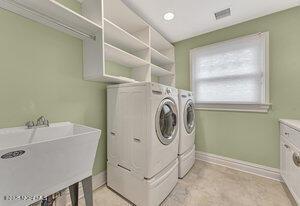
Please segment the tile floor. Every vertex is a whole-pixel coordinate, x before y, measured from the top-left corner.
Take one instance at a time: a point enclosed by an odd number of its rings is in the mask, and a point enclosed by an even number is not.
[[[290,196],[284,185],[279,182],[242,172],[219,166],[199,161],[196,161],[194,166],[184,179],[180,180],[175,188],[162,204],[162,206],[294,206],[296,205]],[[103,186],[94,192],[94,206],[130,206],[131,204],[120,196],[113,192],[105,186]],[[84,200],[82,198],[79,203],[80,206],[85,206]]]

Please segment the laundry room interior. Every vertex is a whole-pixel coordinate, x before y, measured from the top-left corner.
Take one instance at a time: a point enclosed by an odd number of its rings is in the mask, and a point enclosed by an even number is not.
[[[172,206],[300,206],[300,0],[242,0],[193,0],[187,1],[165,0],[0,0],[0,183],[0,206]]]

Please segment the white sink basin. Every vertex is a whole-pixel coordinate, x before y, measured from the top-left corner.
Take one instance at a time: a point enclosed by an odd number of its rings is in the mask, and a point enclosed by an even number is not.
[[[97,147],[101,134],[100,130],[67,122],[51,124],[49,127],[28,129],[24,127],[11,128],[5,129],[0,129],[0,206],[20,206],[29,205],[38,201],[38,196],[48,196],[88,177],[92,175],[92,170]]]

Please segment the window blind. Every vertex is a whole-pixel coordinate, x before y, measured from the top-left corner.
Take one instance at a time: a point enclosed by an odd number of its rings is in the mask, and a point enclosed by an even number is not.
[[[266,104],[266,38],[265,33],[260,33],[258,34],[252,35],[223,42],[207,46],[194,49],[191,52],[191,81],[196,103],[209,104],[209,103],[226,104]]]

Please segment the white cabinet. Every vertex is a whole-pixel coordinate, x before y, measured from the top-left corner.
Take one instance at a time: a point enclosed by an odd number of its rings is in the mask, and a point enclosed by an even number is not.
[[[295,159],[298,154],[299,157],[299,154],[300,148],[296,148],[295,146],[291,144],[290,147],[289,151],[287,154],[287,163],[288,165],[287,170],[287,174],[289,178],[290,183],[294,194],[295,196],[295,200],[297,197],[298,203],[299,205],[300,201],[299,203],[300,193],[300,164],[296,162],[296,159]]]
[[[300,121],[294,120],[280,120],[280,169],[282,177],[296,201],[299,206],[300,204],[300,144],[299,140],[300,136]]]

